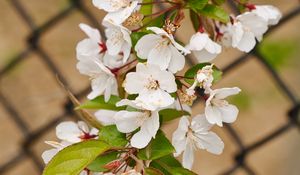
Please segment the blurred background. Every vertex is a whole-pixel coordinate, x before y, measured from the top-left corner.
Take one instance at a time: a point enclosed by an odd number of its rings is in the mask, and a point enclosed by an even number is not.
[[[75,47],[78,41],[85,37],[78,27],[79,23],[84,22],[96,27],[101,27],[98,23],[103,16],[103,12],[93,7],[90,0],[0,0],[0,158],[0,174],[11,175],[27,174],[34,175],[40,174],[44,165],[40,157],[41,153],[50,147],[43,142],[47,140],[55,140],[55,127],[58,122],[65,120],[76,120],[76,116],[73,112],[73,107],[56,80],[56,75],[60,76],[63,83],[70,87],[71,91],[83,101],[89,89],[88,78],[80,75],[76,69]],[[211,175],[220,174],[251,174],[300,175],[300,131],[299,122],[300,71],[300,63],[299,59],[300,51],[300,5],[298,0],[258,0],[250,2],[258,4],[271,4],[277,6],[285,16],[280,24],[271,30],[266,36],[263,42],[251,53],[246,55],[234,49],[226,49],[215,61],[216,65],[225,71],[224,77],[215,87],[228,87],[237,86],[242,89],[242,93],[229,100],[240,108],[240,113],[237,121],[232,125],[214,129],[225,142],[225,150],[221,156],[216,156],[204,151],[197,151],[197,158],[193,170],[199,174]],[[186,43],[193,31],[190,24],[187,20],[177,37]],[[177,122],[172,122],[164,128],[169,137],[177,126]],[[203,109],[203,102],[195,105],[194,114],[200,113]]]

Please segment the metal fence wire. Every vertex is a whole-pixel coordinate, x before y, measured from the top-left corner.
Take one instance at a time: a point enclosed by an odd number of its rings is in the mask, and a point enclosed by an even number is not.
[[[231,174],[235,172],[239,169],[243,169],[248,174],[256,174],[253,169],[250,168],[245,160],[247,156],[256,150],[262,147],[267,143],[279,137],[284,133],[289,131],[291,128],[296,127],[300,128],[298,116],[299,116],[300,103],[294,93],[286,85],[274,68],[269,64],[261,53],[256,48],[251,52],[243,55],[222,69],[225,75],[248,60],[251,57],[258,60],[268,72],[270,77],[279,89],[286,97],[291,102],[292,106],[286,113],[288,121],[265,137],[257,140],[253,143],[249,145],[244,144],[239,135],[234,128],[229,125],[225,125],[225,128],[232,138],[235,144],[238,146],[239,150],[233,159],[235,163],[230,168],[218,174]],[[90,13],[88,8],[84,5],[83,0],[69,0],[68,6],[41,25],[37,26],[28,11],[19,0],[10,0],[11,4],[30,30],[31,32],[27,39],[27,48],[18,54],[6,65],[0,70],[0,80],[10,71],[27,58],[29,54],[33,53],[37,54],[40,60],[45,63],[54,76],[59,76],[62,82],[67,86],[69,85],[67,80],[53,60],[46,51],[41,48],[39,42],[43,35],[49,31],[49,29],[54,28],[58,23],[63,21],[72,11],[78,11],[90,21],[93,25],[98,27],[102,31],[101,27],[97,19]],[[16,106],[11,103],[11,99],[9,99],[0,91],[0,105],[2,105],[10,116],[10,119],[16,124],[23,134],[22,148],[18,154],[0,166],[0,174],[3,174],[14,168],[24,160],[29,159],[33,162],[36,168],[41,173],[44,165],[40,160],[39,155],[35,155],[31,148],[35,144],[38,139],[51,130],[54,130],[55,127],[60,121],[68,116],[76,116],[73,110],[72,103],[68,100],[64,106],[64,112],[53,120],[42,127],[33,131],[31,131],[20,113],[16,110]],[[300,14],[300,4],[283,17],[279,24],[269,29],[268,34],[272,33],[272,32]],[[227,2],[232,9],[232,10],[238,13],[237,9],[232,0]],[[79,98],[85,95],[89,88],[75,95]]]

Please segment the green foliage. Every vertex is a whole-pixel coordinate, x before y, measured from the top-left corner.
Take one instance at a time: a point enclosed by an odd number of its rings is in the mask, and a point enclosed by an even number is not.
[[[146,175],[164,175],[160,170],[150,167],[149,168],[145,168]]]
[[[95,98],[95,99],[88,101],[85,102],[75,109],[100,109],[117,110],[121,110],[126,109],[123,107],[116,107],[116,103],[121,100],[120,97],[112,95],[111,96],[108,102],[105,102],[104,97],[103,95],[100,96]]]
[[[208,4],[202,9],[195,12],[197,12],[201,14],[202,15],[212,18],[216,20],[218,20],[224,23],[230,22],[229,21],[229,15],[222,7],[210,4]]]
[[[138,152],[138,158],[142,160],[154,160],[170,154],[174,152],[175,150],[174,148],[168,139],[165,135],[161,130],[159,130],[156,135],[155,139],[152,140],[146,148],[142,149]]]
[[[197,13],[191,10],[190,11],[190,18],[192,22],[194,30],[197,31],[198,31],[199,27],[200,23],[199,25],[199,17]]]
[[[213,0],[213,3],[217,5],[221,5],[225,3],[225,0]]]
[[[291,41],[289,40],[272,42],[266,40],[259,45],[259,52],[265,57],[269,64],[271,64],[274,68],[278,69],[284,66],[287,62],[297,51],[300,47],[297,47],[297,42],[295,41]]]
[[[114,160],[118,159],[117,158],[118,153],[116,152],[113,152],[99,156],[90,164],[89,164],[87,168],[91,171],[96,172],[103,172],[109,170],[103,167],[105,166],[105,165],[113,161]]]
[[[195,175],[197,174],[182,167],[182,166],[178,160],[176,159],[171,155],[167,155],[167,156],[162,157],[159,159],[155,160],[151,162],[150,167],[153,167],[160,170],[165,175]]]
[[[187,3],[187,7],[191,9],[196,12],[198,12],[204,8],[208,3],[208,0],[188,0]]]
[[[189,115],[189,113],[185,111],[181,111],[174,109],[164,109],[160,111],[159,110],[159,114],[162,120],[162,122],[167,122],[175,119],[180,117],[184,115]]]
[[[193,84],[194,80],[194,78],[196,75],[198,71],[199,70],[208,65],[210,65],[210,63],[201,63],[199,64],[198,64],[194,66],[187,70],[184,76],[185,78],[186,76],[185,81],[190,84]],[[218,81],[222,78],[222,71],[221,71],[215,66],[213,66],[213,71],[214,83]]]
[[[110,146],[106,143],[102,141],[92,140],[88,140],[90,141],[86,141],[71,145],[71,146],[65,148],[53,157],[53,158],[49,163],[44,170],[43,175],[77,175],[86,167],[93,161],[97,158],[97,156],[101,154],[110,149]]]
[[[110,145],[110,146],[115,147],[121,147],[125,146],[128,142],[126,138],[126,134],[122,133],[118,131],[116,126],[114,125],[108,125],[110,126],[105,126],[100,129],[99,134],[99,139],[104,141]]]
[[[144,15],[148,15],[152,14],[153,4],[149,4],[147,5],[142,5],[140,9],[140,13],[142,13]],[[151,21],[151,17],[147,17],[149,18],[144,18],[143,20],[143,24],[146,24],[150,22]],[[150,3],[154,0],[144,0],[141,2],[146,3]]]

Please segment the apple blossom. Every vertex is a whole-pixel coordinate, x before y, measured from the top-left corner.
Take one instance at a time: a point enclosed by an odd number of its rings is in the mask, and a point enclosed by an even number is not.
[[[126,0],[93,0],[93,5],[100,9],[102,9],[108,12],[109,12],[104,18],[105,21],[109,21],[114,23],[116,24],[120,24],[124,22],[133,12],[139,8],[138,3],[140,1]]]
[[[125,63],[128,59],[130,55],[132,45],[130,36],[131,32],[126,28],[120,25],[114,24],[115,23],[105,22],[104,20],[103,24],[108,28],[105,29],[105,33],[107,37],[106,45],[107,47],[108,54],[114,56],[120,54],[124,55],[123,56],[123,63]]]
[[[267,21],[269,25],[276,25],[279,21],[282,16],[282,15],[278,8],[275,7],[271,5],[255,5],[255,9],[250,12],[252,12],[263,18]]]
[[[188,90],[190,91],[195,89],[198,84],[201,85],[199,86],[205,90],[205,93],[209,93],[211,91],[211,87],[214,79],[213,76],[213,64],[205,66],[197,72],[196,77],[196,78],[193,84]]]
[[[187,49],[192,51],[192,52],[200,63],[205,62],[209,62],[213,60],[217,55],[221,53],[221,46],[215,42],[211,40],[208,34],[206,33],[198,32],[192,36],[189,43],[186,47]]]
[[[166,70],[161,70],[157,65],[147,64],[138,63],[136,67],[136,72],[131,72],[127,74],[123,85],[127,93],[132,94],[139,94],[136,100],[141,101],[148,106],[147,109],[152,110],[156,110],[157,108],[161,108],[166,107],[174,103],[174,99],[169,93],[176,92],[177,88],[174,75]]]
[[[239,88],[235,87],[233,88],[224,88],[212,90],[208,99],[206,100],[205,115],[209,123],[213,124],[217,124],[219,126],[223,126],[222,122],[229,123],[233,123],[236,119],[238,114],[238,110],[236,106],[229,104],[224,98],[228,97],[228,96],[237,94],[241,91]]]
[[[167,69],[173,73],[179,71],[184,68],[185,60],[183,54],[187,54],[191,52],[176,42],[172,34],[167,33],[166,31],[160,28],[156,27],[148,27],[147,30],[150,30],[156,34],[148,34],[142,37],[137,43],[135,47],[136,52],[138,57],[142,59],[147,59],[147,64],[159,65],[160,69],[165,70]]]
[[[172,137],[172,143],[176,150],[175,157],[179,156],[183,151],[183,166],[188,169],[191,169],[193,164],[194,158],[194,152],[197,148],[200,149],[204,149],[211,153],[216,154],[221,154],[224,148],[224,144],[220,138],[216,134],[210,130],[213,125],[208,123],[204,115],[198,115],[192,118],[191,124],[189,121],[189,116],[183,116],[180,120],[177,128]]]
[[[147,109],[140,106],[137,101],[132,101],[125,99],[122,100],[115,105],[120,106],[128,105],[135,108],[139,110],[140,111],[130,111],[124,110],[117,112],[114,116],[115,123],[117,127],[118,130],[123,133],[130,133],[134,131],[139,128],[141,129],[138,132],[133,135],[130,142],[132,147],[138,148],[142,148],[146,147],[151,140],[151,138],[155,138],[155,136],[159,128],[159,115],[157,110],[155,111],[150,111]]]

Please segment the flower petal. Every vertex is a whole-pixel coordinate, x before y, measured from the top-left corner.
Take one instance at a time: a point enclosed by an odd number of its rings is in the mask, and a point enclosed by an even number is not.
[[[158,42],[158,41],[162,39],[161,36],[153,34],[148,34],[139,39],[135,47],[135,51],[137,52],[137,56],[142,59],[147,59],[150,52],[155,46]]]
[[[200,149],[204,149],[211,153],[216,154],[218,155],[222,153],[224,148],[224,144],[222,140],[220,139],[218,135],[213,132],[209,131],[211,132],[209,132],[205,134],[201,134],[195,133],[196,139],[197,137],[196,141],[197,147]]]
[[[237,118],[239,110],[238,109],[236,106],[228,104],[228,105],[221,107],[220,108],[221,113],[222,117],[222,121],[228,123],[233,123]]]
[[[132,132],[137,129],[140,125],[139,119],[145,115],[141,112],[134,112],[124,111],[120,111],[116,113],[114,117],[115,123],[119,131],[123,133],[128,133]]]
[[[131,146],[132,146],[139,149],[146,147],[151,140],[152,137],[150,133],[149,135],[147,128],[146,130],[146,127],[142,127],[136,134],[135,133],[131,139]]]
[[[101,41],[101,35],[99,31],[97,29],[93,28],[86,24],[82,23],[80,23],[79,26],[84,33],[92,40],[96,43],[100,43]]]
[[[222,121],[222,116],[221,112],[220,112],[218,107],[210,105],[207,105],[205,108],[205,114],[207,121],[211,124],[216,124],[221,127],[223,126]]]
[[[215,96],[214,94],[215,98],[222,99],[223,99],[229,96],[238,94],[241,90],[241,89],[237,87],[232,87],[234,88],[222,88],[214,90]]]
[[[68,121],[70,122],[63,122],[59,124],[56,128],[56,136],[60,139],[64,141],[70,142],[72,143],[76,143],[81,141],[81,139],[79,137],[81,136],[82,132],[79,128],[77,124],[74,122]]]
[[[175,73],[183,69],[185,64],[185,57],[173,46],[169,46],[172,55],[171,58],[168,68],[168,70],[172,72],[173,73]]]
[[[115,121],[114,116],[117,112],[116,111],[108,110],[99,110],[97,111],[96,111],[94,115],[95,115],[96,119],[100,121],[101,123],[102,124],[106,126],[107,125],[111,125],[115,124]]]
[[[186,147],[186,148],[183,154],[183,158],[182,163],[183,167],[188,169],[191,170],[193,165],[194,159],[194,151],[192,145],[188,144]]]

